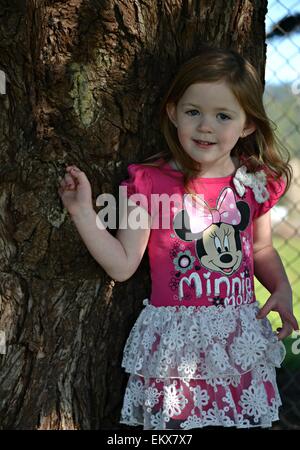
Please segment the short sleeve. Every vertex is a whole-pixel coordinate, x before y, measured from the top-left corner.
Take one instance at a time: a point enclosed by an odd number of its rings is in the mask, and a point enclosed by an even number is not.
[[[142,165],[136,164],[132,164],[128,166],[128,170],[129,178],[121,182],[120,185],[123,189],[121,191],[122,195],[126,195],[132,201],[139,206],[143,207],[148,213],[150,216],[151,210],[151,200],[152,184],[152,180],[149,173],[148,167]]]
[[[258,203],[253,216],[254,219],[265,214],[267,212],[279,201],[282,196],[284,192],[286,183],[285,182],[283,178],[278,179],[276,180],[273,178],[268,178],[266,187],[268,191],[269,195],[269,197],[266,201],[262,203]]]

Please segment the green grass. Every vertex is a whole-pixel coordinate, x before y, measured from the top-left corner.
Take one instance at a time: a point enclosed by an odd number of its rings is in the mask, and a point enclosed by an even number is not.
[[[300,324],[300,263],[299,265],[300,257],[300,238],[290,238],[287,240],[276,236],[273,240],[275,249],[276,248],[280,255],[284,265],[293,290],[294,304],[294,314]],[[298,369],[300,368],[300,354],[296,355],[291,352],[291,347],[295,340],[294,338],[290,337],[283,340],[287,351],[287,355],[284,364],[291,368]],[[261,307],[270,296],[269,292],[255,279],[255,287],[256,297]],[[268,316],[274,330],[281,326],[281,320],[279,315],[275,312],[271,312]]]

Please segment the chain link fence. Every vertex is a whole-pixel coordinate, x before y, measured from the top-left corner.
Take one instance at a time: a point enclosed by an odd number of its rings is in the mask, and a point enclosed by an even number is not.
[[[266,19],[267,47],[266,83],[264,101],[269,116],[275,124],[277,135],[290,152],[291,158],[290,163],[293,169],[293,181],[290,189],[283,199],[272,210],[272,220],[274,244],[281,256],[293,289],[294,299],[294,312],[300,324],[300,266],[299,262],[300,250],[300,143],[299,135],[300,89],[300,2],[293,0],[280,1],[276,0],[269,0],[268,5],[268,11]],[[287,352],[282,368],[278,370],[278,382],[283,404],[280,415],[280,422],[274,426],[274,429],[300,429],[300,335],[294,332],[290,337],[285,339],[284,342]],[[268,292],[257,283],[256,290],[259,298],[264,302],[269,296]],[[274,330],[282,325],[278,315],[271,312],[270,317]]]

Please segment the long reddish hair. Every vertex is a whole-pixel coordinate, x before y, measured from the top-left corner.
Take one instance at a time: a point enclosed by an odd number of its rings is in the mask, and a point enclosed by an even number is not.
[[[256,69],[242,56],[234,50],[205,46],[200,50],[199,55],[185,62],[180,68],[162,102],[160,112],[160,126],[167,144],[167,149],[150,157],[146,161],[161,157],[167,162],[173,158],[180,164],[184,177],[184,184],[186,191],[190,192],[189,183],[195,176],[201,174],[201,164],[193,160],[183,149],[178,138],[177,129],[169,119],[166,109],[168,102],[176,105],[188,87],[193,84],[201,82],[210,82],[225,81],[230,88],[245,112],[247,120],[255,124],[256,130],[247,137],[239,139],[231,152],[231,157],[237,157],[240,162],[247,167],[248,171],[255,172],[263,167],[267,171],[267,176],[275,178],[284,177],[286,182],[286,191],[291,183],[292,172],[289,162],[289,153],[276,136],[274,130],[275,126],[267,116],[263,103],[263,87]],[[153,165],[150,161],[147,165]]]

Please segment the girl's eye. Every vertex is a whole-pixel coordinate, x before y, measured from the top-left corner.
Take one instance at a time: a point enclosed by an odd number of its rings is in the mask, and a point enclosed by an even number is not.
[[[218,117],[223,121],[230,120],[231,118],[227,115],[223,113],[220,113],[216,116]]]
[[[185,113],[192,116],[193,116],[197,114],[199,112],[196,110],[190,110]]]

